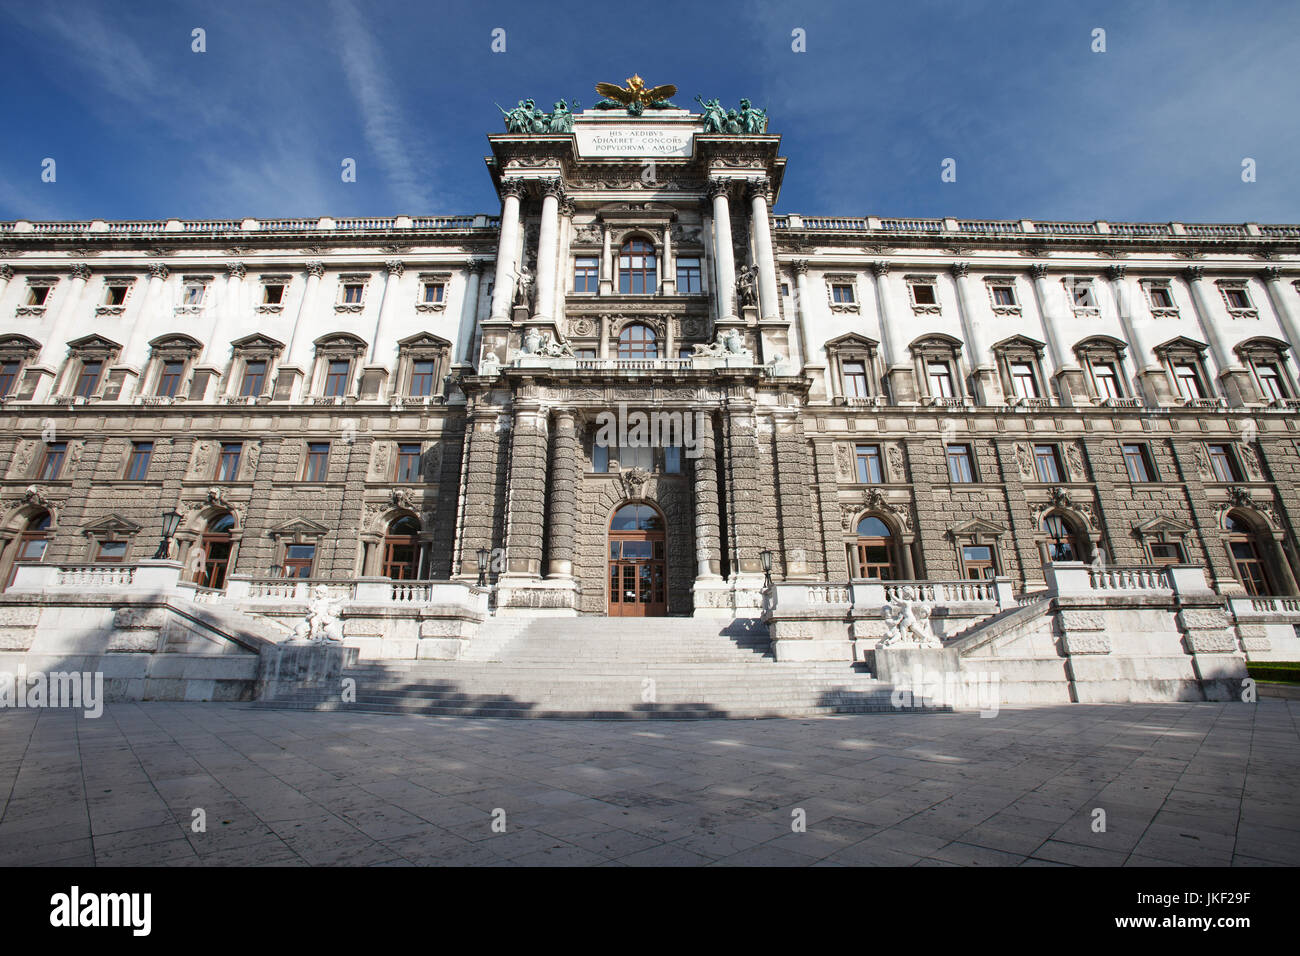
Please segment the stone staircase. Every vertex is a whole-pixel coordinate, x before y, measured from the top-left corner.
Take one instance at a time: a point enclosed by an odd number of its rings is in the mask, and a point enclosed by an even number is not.
[[[715,621],[680,618],[634,619],[604,618],[506,618],[489,619],[463,658],[456,661],[368,661],[347,669],[342,676],[356,680],[356,702],[344,702],[337,691],[305,693],[257,703],[261,707],[483,717],[624,719],[797,717],[835,714],[896,712],[890,698],[891,687],[845,662],[776,662],[770,652],[766,630],[757,620]]]

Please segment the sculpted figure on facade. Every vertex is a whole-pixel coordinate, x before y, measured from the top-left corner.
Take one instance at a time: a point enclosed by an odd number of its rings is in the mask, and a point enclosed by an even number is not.
[[[513,300],[514,306],[532,307],[535,279],[527,264],[521,264],[520,269],[515,281],[515,288]]]
[[[933,632],[930,620],[930,608],[920,599],[915,588],[908,586],[897,589],[881,612],[887,627],[887,634],[876,647],[942,647],[942,643]]]
[[[560,342],[555,339],[548,333],[543,336],[540,346],[540,353],[552,357],[573,357],[574,353],[572,346],[567,342]]]
[[[738,330],[733,328],[719,331],[715,342],[706,344],[698,344],[693,347],[693,357],[706,357],[744,359],[753,360],[753,355],[751,350],[744,346],[743,338]]]
[[[752,307],[757,305],[757,272],[748,265],[744,265],[739,269],[736,280],[736,291],[738,304],[742,307]]]
[[[337,643],[343,640],[341,613],[343,601],[332,597],[327,586],[319,583],[313,589],[308,612],[304,620],[297,625],[294,632],[294,641],[318,644]]]

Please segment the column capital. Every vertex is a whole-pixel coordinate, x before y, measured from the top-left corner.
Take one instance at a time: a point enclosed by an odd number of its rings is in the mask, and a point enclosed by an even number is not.
[[[483,260],[471,257],[465,260],[465,265],[467,272],[471,275],[478,275],[482,270],[483,264]]]
[[[2,263],[0,266],[0,280],[8,281],[12,279],[14,275],[14,268],[9,263]]]
[[[306,272],[313,277],[319,278],[323,276],[325,268],[323,262],[317,260],[313,260],[306,263],[304,267]]]
[[[1262,280],[1269,282],[1276,282],[1281,281],[1281,271],[1279,267],[1275,266],[1266,266],[1260,271],[1259,275]]]
[[[969,263],[965,262],[956,262],[951,265],[950,270],[952,274],[955,278],[962,278],[967,276],[969,271]]]
[[[235,261],[226,264],[227,273],[230,278],[245,278],[247,271],[245,265],[241,262]]]
[[[748,198],[752,199],[760,197],[770,204],[772,197],[771,181],[767,176],[746,180],[746,194]]]
[[[874,275],[878,278],[882,278],[888,275],[890,271],[890,263],[883,260],[877,260],[872,262],[871,267]]]
[[[804,259],[795,259],[790,264],[792,269],[796,276],[802,276],[807,274],[808,270],[808,260]]]
[[[720,196],[725,199],[729,198],[729,194],[731,187],[731,180],[724,178],[709,178],[706,188],[706,194],[711,202]]]
[[[89,265],[82,263],[75,263],[70,268],[70,272],[73,279],[78,279],[86,281],[91,277],[92,271]]]
[[[1125,278],[1128,270],[1126,265],[1118,264],[1114,264],[1106,267],[1106,273],[1109,279],[1113,281],[1119,281]]]
[[[527,194],[527,183],[523,180],[518,178],[502,179],[500,190],[501,198],[513,197],[517,199],[521,199]]]
[[[558,177],[548,178],[539,181],[540,194],[544,197],[552,197],[562,201],[565,197],[565,191],[562,179]]]
[[[151,278],[166,280],[169,275],[169,268],[165,263],[159,262],[150,262],[147,266]]]
[[[1188,281],[1197,281],[1204,278],[1205,270],[1203,266],[1195,265],[1186,267],[1183,271]]]
[[[389,276],[396,277],[401,277],[404,273],[404,264],[402,260],[396,259],[386,260],[384,264]]]
[[[1031,264],[1028,271],[1031,278],[1037,280],[1046,278],[1048,273],[1048,268],[1046,264],[1036,262]]]

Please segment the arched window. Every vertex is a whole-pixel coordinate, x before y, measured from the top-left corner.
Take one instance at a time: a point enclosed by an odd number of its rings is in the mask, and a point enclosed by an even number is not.
[[[893,533],[887,524],[878,517],[869,516],[862,519],[857,526],[856,559],[856,577],[861,578],[887,580],[895,580],[899,578],[895,557],[896,551],[896,543]]]
[[[1069,520],[1057,513],[1052,513],[1043,518],[1042,529],[1048,538],[1046,546],[1047,560],[1053,562],[1078,561],[1086,560],[1086,552],[1082,538]]]
[[[637,359],[658,358],[657,336],[654,330],[648,326],[640,324],[631,324],[624,328],[619,334],[618,354],[620,359]]]
[[[51,516],[48,511],[38,511],[30,517],[24,530],[20,536],[14,558],[14,569],[10,572],[8,584],[12,584],[18,562],[34,563],[42,561],[48,545],[49,532],[52,522]]]
[[[193,581],[201,587],[219,589],[224,588],[229,568],[233,544],[232,531],[236,523],[232,513],[225,512],[214,516],[209,522],[189,561]]]
[[[652,244],[643,239],[632,239],[621,247],[619,261],[619,292],[627,294],[653,294],[656,290],[657,269],[655,248]]]
[[[1260,536],[1245,518],[1236,513],[1229,513],[1224,522],[1228,545],[1236,575],[1248,594],[1257,596],[1274,593],[1270,576],[1263,558],[1264,550],[1261,546]]]
[[[396,580],[406,580],[415,579],[420,570],[418,566],[420,522],[415,517],[407,515],[396,519],[389,525],[384,544],[383,576]]]

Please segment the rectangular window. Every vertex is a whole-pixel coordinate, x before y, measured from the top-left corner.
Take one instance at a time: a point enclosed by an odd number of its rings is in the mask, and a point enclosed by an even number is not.
[[[324,390],[324,396],[329,397],[342,397],[346,395],[350,369],[350,360],[330,360],[328,364]]]
[[[237,478],[242,451],[242,443],[227,443],[222,443],[216,476],[217,481],[233,481]]]
[[[184,286],[182,297],[182,304],[185,306],[198,306],[203,303],[205,290],[205,285],[201,283],[189,283]]]
[[[156,396],[174,398],[179,390],[185,363],[173,360],[164,362],[158,383]]]
[[[1118,377],[1115,366],[1108,362],[1098,362],[1093,364],[1093,374],[1099,399],[1118,399],[1122,397]]]
[[[95,563],[115,563],[123,561],[126,553],[126,541],[119,541],[106,540],[98,542]]]
[[[856,445],[855,455],[858,483],[884,483],[880,445]]]
[[[1010,362],[1010,372],[1014,394],[1022,398],[1039,398],[1039,391],[1036,377],[1032,363],[1025,362]]]
[[[428,282],[423,285],[423,291],[422,300],[424,304],[432,305],[442,303],[444,298],[445,285],[441,282]]]
[[[152,441],[138,441],[133,443],[127,466],[125,476],[126,480],[139,481],[146,478],[150,464],[154,445]]]
[[[328,442],[308,444],[303,480],[311,482],[321,482],[326,480],[328,468],[328,462],[330,446]]]
[[[1058,451],[1055,445],[1034,445],[1034,453],[1038,482],[1049,483],[1061,482],[1061,469]]]
[[[110,306],[120,306],[124,304],[129,287],[125,285],[110,285],[106,287],[104,304]]]
[[[83,362],[77,384],[74,393],[77,397],[88,398],[93,397],[98,387],[102,368],[102,362],[94,360]]]
[[[1279,401],[1288,398],[1277,364],[1269,363],[1257,363],[1256,371],[1264,398],[1271,401]],[[0,394],[7,394],[7,393],[0,384]]]
[[[1250,300],[1245,289],[1241,288],[1228,288],[1224,290],[1225,297],[1230,308],[1237,309],[1247,309],[1251,308]]]
[[[398,451],[394,481],[410,483],[418,481],[420,476],[421,445],[417,443],[403,443],[398,445]]]
[[[55,480],[59,478],[65,460],[67,447],[66,442],[54,442],[46,445],[38,475],[40,480]]]
[[[1172,309],[1174,305],[1170,290],[1166,287],[1162,286],[1151,286],[1147,289],[1152,308],[1163,309]]]
[[[845,397],[850,398],[863,398],[868,396],[867,380],[864,361],[844,361],[843,370]]]
[[[45,306],[50,290],[50,286],[29,286],[28,291],[27,300],[25,304],[29,306]]]
[[[412,374],[409,394],[414,397],[425,397],[433,395],[436,369],[436,362],[432,360],[415,360],[412,365]]]
[[[681,474],[681,448],[678,446],[665,446],[663,450],[664,458],[664,472],[670,474]]]
[[[1201,385],[1200,377],[1196,366],[1191,363],[1184,362],[1174,364],[1175,379],[1179,393],[1186,399],[1200,399],[1205,397]]]
[[[618,460],[621,472],[637,468],[649,471],[653,469],[653,449],[649,446],[637,446],[633,447],[619,447]]]
[[[608,446],[600,444],[594,444],[592,450],[592,471],[596,473],[605,473],[609,472],[609,450]]]
[[[965,578],[975,580],[992,580],[996,575],[996,569],[993,550],[992,546],[969,545],[962,548],[963,573]]]
[[[678,294],[697,294],[702,292],[702,272],[699,258],[678,258],[677,263],[677,279],[676,290]]]
[[[239,393],[241,397],[260,397],[265,387],[267,364],[266,360],[250,360],[245,363],[244,373]]]
[[[1075,280],[1069,287],[1073,305],[1078,308],[1095,308],[1095,300],[1093,296],[1092,283],[1088,280]]]
[[[935,287],[930,284],[913,284],[911,288],[915,303],[919,305],[933,305],[937,304],[937,299]]]
[[[969,445],[961,444],[947,445],[947,458],[950,481],[957,483],[970,483],[975,481],[973,462],[973,455]]]
[[[342,299],[343,303],[348,304],[361,304],[364,291],[364,285],[360,283],[348,283],[343,286]]]
[[[315,551],[315,544],[294,544],[286,547],[283,575],[287,578],[310,578],[314,561]]]
[[[1149,482],[1154,480],[1154,469],[1152,465],[1147,447],[1142,444],[1123,444],[1123,454],[1130,481],[1135,482]]]
[[[930,361],[928,365],[928,376],[931,396],[938,398],[950,398],[954,397],[953,381],[950,367],[948,363],[943,361]]]
[[[7,361],[0,364],[0,397],[6,397],[11,394],[16,384],[19,370],[19,363],[15,361]]]
[[[597,257],[576,257],[574,268],[574,291],[581,293],[593,293],[598,291],[599,264]]]
[[[575,351],[575,358],[580,359],[593,359],[597,357],[595,349],[579,349]],[[690,357],[690,351],[685,349],[685,354],[680,357]]]
[[[285,286],[279,283],[269,283],[263,286],[263,304],[282,304]]]
[[[996,285],[991,287],[991,291],[994,304],[998,306],[1013,306],[1016,304],[1013,286],[1008,285]]]
[[[853,304],[855,300],[853,285],[845,283],[832,284],[832,301],[836,304]]]
[[[1211,444],[1207,446],[1212,471],[1217,481],[1224,482],[1237,482],[1242,480],[1241,473],[1232,450],[1228,445],[1220,444]]]
[[[790,296],[789,284],[784,282],[780,284],[780,294],[783,298]]]
[[[1173,542],[1155,542],[1150,545],[1150,551],[1153,564],[1161,565],[1180,564],[1186,563],[1181,545]]]

